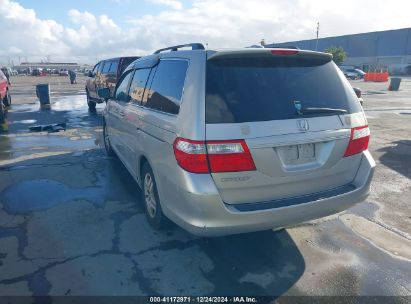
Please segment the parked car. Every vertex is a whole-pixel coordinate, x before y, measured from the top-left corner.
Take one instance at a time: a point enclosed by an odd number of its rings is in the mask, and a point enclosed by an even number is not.
[[[96,103],[101,103],[105,101],[97,95],[98,89],[106,87],[110,89],[111,94],[113,94],[117,81],[121,74],[130,63],[141,57],[133,56],[129,57],[122,57],[114,58],[103,60],[97,63],[94,67],[92,71],[89,71],[88,76],[89,76],[86,83],[86,88],[87,103],[89,108],[93,109],[96,107]]]
[[[8,84],[10,84],[10,78],[12,75],[12,70],[10,68],[6,67],[2,67],[1,70],[4,76],[6,77]]]
[[[9,84],[8,80],[6,76],[3,72],[4,71],[0,70],[0,100],[3,105],[8,107],[9,106],[11,105],[11,97],[9,91]]]
[[[68,76],[69,74],[67,69],[60,69],[59,74],[59,76]]]
[[[3,72],[4,71],[0,70],[0,132],[7,130],[6,118],[7,108],[7,107],[11,105],[11,99],[9,91],[9,83],[7,78]]]
[[[41,76],[41,75],[43,71],[43,69],[41,68],[35,68],[33,69],[32,70],[31,75],[34,76]]]
[[[342,69],[343,72],[345,76],[349,79],[355,80],[359,79],[363,79],[365,74],[366,74],[365,72],[359,69],[355,69],[349,68],[347,69]]]
[[[99,89],[99,96],[108,101],[103,114],[103,135],[105,148],[108,154],[117,155],[142,189],[144,203],[148,220],[155,228],[161,228],[166,217],[196,235],[216,236],[287,227],[342,211],[365,199],[369,194],[375,163],[368,149],[370,132],[365,115],[350,84],[338,70],[329,54],[292,49],[251,48],[227,50],[206,50],[200,43],[162,49],[131,64],[121,75],[112,98],[108,88]],[[190,45],[193,50],[179,50]]]

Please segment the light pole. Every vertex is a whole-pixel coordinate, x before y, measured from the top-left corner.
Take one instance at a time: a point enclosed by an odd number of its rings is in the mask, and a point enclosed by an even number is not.
[[[317,26],[316,37],[316,44],[315,51],[319,50],[318,49],[318,44],[319,30],[319,22],[317,22]]]

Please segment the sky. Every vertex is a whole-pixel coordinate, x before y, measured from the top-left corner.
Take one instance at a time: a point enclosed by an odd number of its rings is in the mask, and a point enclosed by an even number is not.
[[[241,47],[257,44],[264,38],[266,43],[281,42],[315,38],[317,22],[320,23],[320,37],[411,27],[411,0],[342,0],[338,1],[328,0],[162,0],[63,0],[56,1],[35,0],[0,0],[0,64],[17,64],[21,61],[61,61],[93,64],[97,61],[106,58],[125,55],[146,55],[157,49],[172,45],[194,42],[201,42],[211,48]]]

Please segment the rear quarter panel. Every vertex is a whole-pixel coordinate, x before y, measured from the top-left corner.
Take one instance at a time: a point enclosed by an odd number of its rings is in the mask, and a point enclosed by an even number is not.
[[[189,59],[189,66],[187,72],[183,94],[183,99],[180,107],[180,111],[177,117],[177,136],[195,140],[205,140],[205,79],[206,57],[206,53],[202,51],[194,52],[187,52],[187,56],[184,56],[185,51],[181,51],[183,59]]]

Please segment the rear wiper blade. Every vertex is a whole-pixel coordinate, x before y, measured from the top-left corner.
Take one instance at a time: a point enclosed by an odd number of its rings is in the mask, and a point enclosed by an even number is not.
[[[303,108],[299,111],[297,112],[301,115],[308,114],[320,114],[324,113],[325,114],[329,113],[342,114],[346,114],[348,111],[344,109],[332,108],[306,107],[308,108]]]

